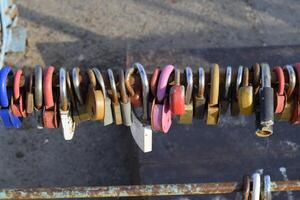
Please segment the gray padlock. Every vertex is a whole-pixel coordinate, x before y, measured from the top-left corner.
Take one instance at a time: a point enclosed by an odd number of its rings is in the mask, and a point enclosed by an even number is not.
[[[194,117],[197,118],[202,119],[204,118],[205,110],[206,101],[205,96],[205,72],[203,68],[201,66],[198,71],[199,76],[198,79],[198,90],[197,94],[194,95],[194,102],[193,100],[194,106]]]
[[[104,122],[104,126],[106,126],[112,124],[113,122],[112,110],[111,105],[111,100],[108,96],[106,90],[104,81],[101,73],[97,68],[93,68],[93,71],[99,84],[101,87],[105,101],[105,111]]]
[[[121,100],[120,102],[122,115],[123,123],[126,126],[131,126],[132,122],[131,111],[131,103],[129,98],[128,97],[126,90],[125,83],[124,70],[120,69],[119,68],[118,74],[119,72],[119,88],[120,92]]]

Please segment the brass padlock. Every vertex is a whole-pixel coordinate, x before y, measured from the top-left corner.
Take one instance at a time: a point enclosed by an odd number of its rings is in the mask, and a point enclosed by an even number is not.
[[[231,115],[234,116],[238,116],[240,111],[239,112],[238,96],[238,92],[240,85],[242,81],[243,70],[243,66],[239,66],[238,70],[237,75],[236,81],[235,88],[234,87],[232,91],[231,106]]]
[[[220,99],[220,114],[226,114],[228,110],[229,105],[231,100],[229,97],[231,96],[231,91],[232,85],[231,87],[232,77],[232,68],[231,66],[227,66],[225,74],[225,82],[223,90],[221,90],[222,94],[221,98]]]
[[[205,73],[204,68],[200,67],[198,70],[198,76],[199,74],[198,81],[198,85],[197,92],[194,96],[194,102],[193,100],[194,106],[194,117],[197,118],[202,119],[204,118],[205,110],[206,99],[205,96]]]
[[[214,125],[218,123],[219,119],[220,112],[219,109],[219,75],[220,77],[219,69],[219,65],[217,64],[213,64],[213,66],[211,70],[210,89],[210,94],[208,106],[207,117],[206,123],[209,125]]]
[[[290,121],[292,116],[293,112],[294,99],[292,95],[294,91],[296,84],[296,74],[292,66],[291,65],[287,65],[283,67],[284,73],[288,73],[289,80],[287,84],[286,82],[286,96],[287,100],[286,100],[283,112],[278,114],[275,114],[275,119],[279,121]]]
[[[83,100],[83,98],[81,94],[81,88],[85,88],[81,85],[80,70],[78,67],[74,67],[72,71],[72,80],[73,86],[75,93],[76,98],[75,99],[80,121],[86,121],[91,119],[91,115],[88,110],[87,107],[86,103],[88,103]]]
[[[126,90],[125,83],[124,70],[120,69],[119,68],[118,74],[119,72],[119,87],[121,99],[121,102],[120,100],[122,114],[123,124],[126,126],[130,126],[132,125],[131,108],[131,103],[129,98],[128,97]]]
[[[118,95],[116,87],[115,79],[114,78],[113,71],[110,69],[108,69],[108,75],[110,83],[111,91],[112,107],[115,123],[116,125],[120,125],[122,124],[122,120],[121,107],[119,102]]]
[[[243,81],[242,85],[243,86],[239,88],[238,93],[238,100],[240,113],[247,116],[252,114],[253,112],[253,87],[249,85],[249,70],[246,66],[244,69],[242,81]]]
[[[185,69],[186,79],[186,86],[185,101],[184,110],[184,114],[180,115],[179,118],[179,123],[182,124],[192,124],[193,120],[193,102],[192,98],[193,82],[193,73],[191,68],[190,67],[186,67]]]
[[[106,90],[105,85],[102,74],[101,73],[97,68],[93,68],[94,73],[96,77],[97,81],[101,88],[105,101],[105,105],[104,120],[103,119],[104,126],[106,126],[112,124],[113,122],[112,110],[111,105],[111,100],[108,96]]]

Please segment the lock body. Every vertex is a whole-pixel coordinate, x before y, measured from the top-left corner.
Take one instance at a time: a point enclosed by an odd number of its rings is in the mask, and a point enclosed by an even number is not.
[[[179,118],[179,123],[182,124],[192,124],[193,120],[193,102],[192,102],[188,104],[185,104],[184,107],[184,114],[180,115]]]
[[[122,117],[123,121],[122,119],[124,125],[127,126],[131,126],[132,124],[131,109],[131,104],[129,100],[127,103],[124,103],[120,102],[121,106]]]
[[[184,104],[184,88],[183,86],[175,85],[170,90],[170,108],[173,115],[183,115],[185,111]]]
[[[262,87],[259,93],[260,95],[260,110],[261,108],[260,117],[261,125],[266,126],[270,126],[274,124],[274,93],[273,88],[269,87]]]
[[[204,96],[203,97],[195,96],[194,97],[193,101],[194,105],[194,117],[196,118],[203,119],[204,117],[205,112],[205,108],[206,100]]]

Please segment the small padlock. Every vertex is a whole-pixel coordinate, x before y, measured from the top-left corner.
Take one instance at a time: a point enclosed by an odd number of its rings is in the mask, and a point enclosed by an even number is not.
[[[238,97],[238,92],[240,85],[242,81],[243,70],[243,66],[239,66],[237,74],[237,77],[235,87],[232,91],[231,106],[231,116],[238,116],[240,112],[239,110]]]
[[[211,70],[210,89],[210,94],[208,106],[207,117],[206,124],[210,125],[214,125],[218,123],[220,114],[219,105],[219,78],[220,74],[219,70],[219,66],[218,64],[214,64]]]
[[[110,69],[108,69],[108,75],[110,83],[111,90],[112,94],[111,95],[112,103],[112,107],[115,123],[117,125],[123,124],[122,123],[122,119],[121,108],[118,97],[115,81],[113,73],[114,72]]]
[[[200,67],[199,66],[198,73],[198,85],[197,92],[194,96],[193,102],[194,104],[194,109],[193,107],[194,113],[194,117],[197,118],[202,119],[204,118],[205,110],[206,99],[205,96],[205,73],[204,68]]]
[[[25,109],[27,114],[29,114],[33,113],[34,109],[34,96],[32,91],[33,83],[33,74],[31,70],[27,81],[28,83],[26,90],[26,102]]]
[[[158,81],[159,79],[160,72],[160,68],[155,68],[151,77],[150,83],[151,99],[150,101],[152,102],[156,96],[157,88]]]
[[[169,97],[171,113],[174,115],[180,115],[184,114],[185,110],[185,107],[184,86],[180,85],[180,71],[179,69],[175,69],[175,85],[171,87]]]
[[[67,74],[65,69],[64,68],[60,68],[59,76],[60,100],[59,110],[61,122],[64,138],[66,140],[70,140],[73,138],[75,130],[76,124],[71,115],[70,108],[70,104],[68,99],[67,90],[67,82],[66,78]]]
[[[111,100],[108,96],[106,90],[105,85],[102,74],[101,73],[97,68],[93,68],[94,73],[96,77],[96,79],[102,90],[103,95],[105,100],[105,106],[104,121],[103,119],[104,126],[105,126],[109,125],[113,123],[112,109],[111,104]]]
[[[119,89],[121,98],[120,105],[121,103],[121,108],[123,123],[126,126],[131,126],[132,122],[131,111],[131,104],[130,99],[129,99],[126,91],[125,82],[124,71],[121,69],[120,68],[118,72],[119,76]]]
[[[274,123],[274,92],[272,87],[271,86],[271,77],[270,68],[268,64],[266,63],[262,63],[261,66],[261,72],[262,70],[261,76],[262,82],[262,86],[259,92],[260,106],[260,125],[263,127],[272,127]],[[269,135],[264,136],[268,136],[272,134],[270,131]]]
[[[283,111],[280,113],[275,115],[275,119],[279,121],[290,121],[292,117],[292,114],[294,109],[293,107],[294,103],[294,99],[292,95],[294,91],[296,83],[296,75],[294,70],[292,66],[290,65],[286,65],[283,69],[286,74],[287,72],[289,79],[288,83],[286,83],[287,87],[286,92],[286,100]]]
[[[277,77],[278,86],[276,90],[275,91],[275,107],[274,111],[276,114],[281,113],[283,112],[285,105],[286,100],[285,89],[285,78],[283,70],[280,66],[275,66],[273,70],[275,73]]]
[[[224,89],[220,92],[222,92],[222,96],[220,100],[220,114],[226,114],[231,100],[229,97],[231,96],[231,90],[232,72],[232,68],[231,66],[227,66],[225,74],[225,80]]]
[[[34,116],[36,123],[36,125],[38,129],[42,129],[44,128],[43,119],[43,108],[42,110],[43,104],[43,71],[41,66],[40,65],[36,65],[34,71],[34,106],[35,104],[34,111]]]
[[[242,81],[243,79],[242,87],[239,88],[238,93],[238,100],[240,113],[247,116],[252,114],[253,112],[253,87],[249,85],[249,70],[246,66],[244,69],[243,76]]]
[[[192,124],[193,120],[193,101],[191,97],[192,97],[193,83],[193,73],[191,68],[190,67],[186,67],[185,70],[186,77],[186,81],[187,85],[186,86],[185,101],[184,110],[184,114],[180,115],[179,118],[179,122],[177,123],[184,124]]]
[[[141,97],[140,92],[134,90],[134,89],[131,85],[130,78],[134,73],[135,72],[135,68],[130,68],[126,70],[125,80],[125,84],[128,92],[129,94],[130,101],[132,105],[134,108],[141,107],[142,103],[142,101]]]

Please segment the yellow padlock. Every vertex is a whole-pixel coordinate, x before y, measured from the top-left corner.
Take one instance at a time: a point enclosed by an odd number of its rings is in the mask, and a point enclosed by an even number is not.
[[[210,90],[210,94],[209,98],[207,115],[207,119],[206,123],[209,125],[214,125],[218,123],[219,119],[219,111],[220,113],[219,106],[219,77],[220,79],[219,65],[217,64],[213,64],[213,66],[211,70]]]
[[[252,114],[253,112],[253,87],[249,85],[249,70],[246,66],[243,70],[243,75],[242,88],[241,86],[238,90],[238,101],[240,113],[247,116]]]

